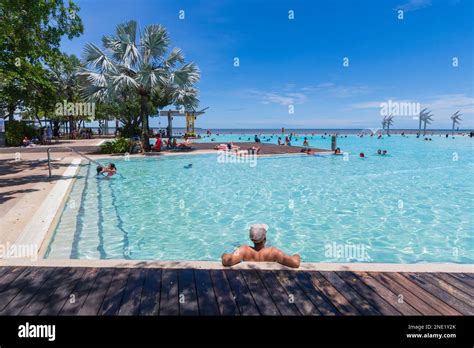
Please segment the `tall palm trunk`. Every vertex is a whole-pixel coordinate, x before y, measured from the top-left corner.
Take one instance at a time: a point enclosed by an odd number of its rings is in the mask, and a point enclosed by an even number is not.
[[[455,123],[453,120],[452,131],[452,136],[454,136],[455,127]]]
[[[148,131],[148,97],[146,94],[142,94],[141,97],[141,107],[140,105],[141,110],[142,132],[142,138],[143,146],[145,151],[149,151],[151,148],[149,140]]]
[[[422,120],[421,114],[419,117],[419,123],[418,134],[421,134]],[[426,124],[425,125],[426,127]]]
[[[424,123],[423,136],[425,136],[426,132],[426,128],[427,124],[426,122]]]

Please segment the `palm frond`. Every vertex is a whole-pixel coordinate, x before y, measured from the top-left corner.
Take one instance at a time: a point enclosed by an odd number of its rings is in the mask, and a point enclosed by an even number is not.
[[[184,59],[184,55],[181,49],[177,48],[174,48],[166,59],[164,60],[163,65],[168,68],[173,68],[175,67],[177,63],[179,63],[183,64],[185,60]]]
[[[116,71],[117,69],[113,61],[99,48],[95,45],[91,43],[87,43],[84,48],[83,52],[83,56],[84,64],[92,69],[97,70],[104,72],[109,71]]]
[[[143,62],[148,63],[150,59],[159,61],[161,60],[169,44],[169,38],[166,29],[160,25],[149,25],[145,27],[145,28],[141,36],[140,43],[142,52]]]
[[[115,75],[110,76],[110,82],[109,87],[112,92],[112,94],[116,94],[120,92],[121,90],[126,89],[136,89],[139,87],[139,83],[132,77],[127,75],[127,74],[120,73]]]
[[[200,72],[197,66],[193,63],[188,63],[177,69],[171,73],[170,78],[171,83],[175,84],[179,87],[189,87],[196,83],[200,78]]]
[[[135,21],[130,21],[126,23],[118,25],[116,29],[116,36],[103,36],[102,41],[103,45],[111,54],[115,61],[119,62],[129,68],[133,68],[138,62],[140,58],[140,54],[136,44],[136,31],[137,25]]]

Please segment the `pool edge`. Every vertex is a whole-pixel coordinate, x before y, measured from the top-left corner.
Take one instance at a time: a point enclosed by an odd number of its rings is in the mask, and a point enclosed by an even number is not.
[[[154,268],[177,269],[214,269],[218,270],[227,269],[270,270],[316,271],[345,271],[368,272],[425,272],[429,273],[440,272],[465,273],[474,273],[474,264],[429,263],[417,264],[398,264],[376,263],[325,263],[303,262],[299,268],[295,269],[286,267],[275,263],[267,262],[244,262],[232,267],[225,267],[218,261],[163,261],[141,260],[96,260],[74,259],[40,259],[33,261],[28,259],[13,258],[9,259],[0,259],[0,266],[17,266],[60,267],[87,267],[122,268]]]

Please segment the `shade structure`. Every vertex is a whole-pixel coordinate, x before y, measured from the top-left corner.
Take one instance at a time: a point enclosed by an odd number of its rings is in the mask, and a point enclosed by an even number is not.
[[[196,137],[195,126],[195,121],[199,115],[204,114],[204,111],[186,110],[159,110],[159,116],[165,116],[168,118],[167,137],[171,137],[173,135],[172,126],[172,121],[174,116],[182,117],[186,117],[186,131],[185,136],[190,137]]]

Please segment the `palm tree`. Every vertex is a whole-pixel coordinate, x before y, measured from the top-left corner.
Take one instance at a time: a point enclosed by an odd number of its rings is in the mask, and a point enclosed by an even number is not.
[[[427,124],[431,124],[432,120],[432,118],[430,117],[434,116],[428,112],[428,113],[424,115],[423,120],[424,124],[423,135],[424,137],[426,133],[426,128]]]
[[[423,108],[425,109],[421,110],[418,117],[419,121],[418,136],[421,134],[421,128],[424,117],[426,116],[428,112],[427,113],[427,108]]]
[[[458,112],[460,111],[457,111],[450,117],[453,122],[452,129],[452,136],[454,136],[454,132],[456,124],[459,124],[461,120],[462,122],[461,115],[463,115]]]
[[[102,44],[107,54],[94,44],[88,43],[84,48],[83,60],[86,67],[80,70],[79,74],[86,77],[87,83],[82,91],[85,97],[92,100],[101,101],[113,100],[119,92],[125,89],[129,90],[139,98],[140,104],[140,113],[141,133],[143,144],[146,150],[150,149],[148,133],[148,118],[154,106],[152,102],[153,95],[167,89],[174,98],[190,90],[200,77],[200,72],[196,65],[192,63],[184,64],[184,58],[181,49],[175,48],[166,56],[169,44],[169,38],[166,29],[160,25],[149,25],[144,28],[137,43],[137,21],[130,21],[117,26],[115,36],[103,36]],[[177,64],[182,64],[178,69]]]
[[[390,126],[394,125],[393,124],[393,118],[395,118],[391,115],[386,118],[386,133],[389,137],[390,135]]]
[[[382,121],[382,135],[384,130],[385,130],[387,123],[387,116],[384,116],[383,120]]]

